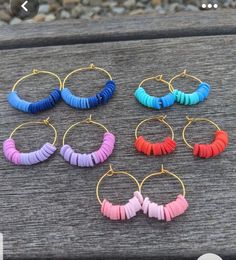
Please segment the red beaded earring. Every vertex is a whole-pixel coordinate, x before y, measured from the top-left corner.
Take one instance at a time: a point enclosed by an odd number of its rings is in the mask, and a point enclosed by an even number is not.
[[[208,158],[216,156],[223,152],[226,148],[228,144],[228,133],[225,131],[221,130],[217,124],[210,120],[205,118],[192,118],[186,117],[188,121],[188,122],[184,128],[182,134],[183,139],[186,145],[193,150],[193,154],[196,156],[203,158]],[[205,121],[210,123],[216,127],[217,129],[215,132],[214,140],[209,144],[205,144],[195,143],[193,147],[188,143],[185,136],[185,132],[187,128],[191,123],[195,122],[199,122],[200,121]]]
[[[136,140],[135,143],[135,147],[138,151],[143,153],[149,156],[149,155],[154,154],[152,155],[158,156],[165,155],[173,152],[176,148],[176,143],[174,140],[174,133],[172,128],[165,120],[166,116],[156,116],[144,120],[139,123],[135,130],[135,136]],[[158,120],[162,123],[166,125],[170,129],[172,137],[166,137],[163,142],[160,142],[152,143],[146,140],[145,139],[142,135],[138,136],[138,130],[141,125],[150,120]]]

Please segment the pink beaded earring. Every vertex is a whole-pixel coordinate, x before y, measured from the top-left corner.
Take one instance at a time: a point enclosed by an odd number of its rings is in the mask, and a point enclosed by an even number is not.
[[[82,121],[76,123],[70,126],[65,133],[63,137],[63,145],[60,151],[60,153],[64,159],[64,160],[68,162],[72,165],[74,165],[82,167],[92,167],[103,162],[108,159],[108,158],[112,153],[114,148],[115,142],[115,136],[110,132],[108,130],[105,126],[99,123],[92,120],[91,115],[90,116],[90,117]],[[70,145],[66,144],[65,143],[65,139],[69,131],[74,127],[80,124],[93,124],[97,125],[101,127],[106,131],[104,134],[103,141],[101,147],[96,151],[86,154],[77,153],[72,149]]]
[[[129,219],[135,216],[137,212],[141,210],[143,201],[143,198],[141,194],[138,190],[134,192],[134,194],[133,198],[129,199],[129,202],[124,205],[114,205],[106,199],[101,200],[99,195],[99,191],[100,185],[103,179],[110,176],[121,174],[125,175],[131,178],[136,184],[139,189],[139,184],[137,180],[134,176],[127,172],[123,171],[114,171],[110,164],[110,168],[109,171],[104,174],[99,180],[96,187],[96,195],[97,199],[101,206],[101,211],[102,215],[112,220],[124,220]]]
[[[53,125],[49,123],[49,118],[45,119],[47,120],[40,121],[36,121],[24,123],[15,128],[8,139],[4,141],[3,146],[3,151],[6,158],[9,161],[16,165],[32,165],[47,160],[56,150],[55,144],[57,139],[57,131]],[[55,134],[54,140],[52,144],[47,142],[39,150],[27,153],[23,153],[17,150],[16,147],[14,139],[12,138],[15,133],[18,129],[27,125],[31,125],[33,124],[42,124],[52,128],[54,131],[54,136]]]
[[[168,171],[164,169],[162,164],[162,168],[160,172],[150,174],[143,179],[139,187],[139,192],[142,193],[141,190],[146,180],[150,178],[150,177],[159,176],[162,174],[167,174],[172,176],[176,178],[180,183],[182,187],[183,193],[178,195],[176,199],[176,200],[164,205],[158,205],[157,203],[151,202],[149,198],[145,197],[143,202],[142,205],[142,209],[143,213],[148,215],[151,218],[156,218],[159,220],[167,221],[171,221],[174,218],[181,215],[186,211],[188,207],[188,203],[185,197],[185,187],[183,181],[175,174]]]

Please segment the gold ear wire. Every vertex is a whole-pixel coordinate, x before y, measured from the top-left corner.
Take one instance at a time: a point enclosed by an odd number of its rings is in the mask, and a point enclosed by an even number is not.
[[[159,82],[161,82],[165,84],[169,87],[170,87],[170,83],[163,79],[163,75],[161,75],[163,74],[151,77],[146,78],[141,81],[138,87],[141,87],[146,81],[155,80]]]
[[[44,125],[51,127],[54,131],[54,139],[52,145],[55,146],[57,140],[58,134],[56,129],[53,125],[49,123],[49,116],[47,119],[40,121],[32,121],[24,123],[23,123],[15,128],[11,133],[9,138],[12,138],[15,133],[19,128],[29,125],[39,124]]]
[[[125,175],[129,177],[137,184],[138,188],[139,191],[139,183],[137,179],[131,174],[125,171],[114,171],[111,165],[111,163],[109,168],[110,168],[106,173],[102,175],[98,182],[96,186],[96,196],[99,203],[102,204],[102,202],[100,198],[99,191],[100,185],[103,179],[108,176],[109,177],[113,176],[114,174],[118,175],[116,174],[121,174]]]
[[[106,74],[109,78],[111,81],[112,79],[112,77],[110,73],[106,70],[100,67],[95,66],[92,62],[88,67],[84,67],[76,69],[72,71],[68,74],[67,74],[62,83],[62,90],[65,86],[65,84],[69,77],[73,74],[79,72],[86,71],[97,70],[101,72]]]
[[[69,131],[76,126],[80,124],[92,124],[97,125],[101,127],[107,132],[109,132],[109,130],[102,124],[98,122],[92,120],[92,115],[89,116],[89,117],[83,120],[73,124],[67,129],[63,136],[62,143],[63,146],[65,143],[65,139]]]
[[[186,116],[187,121],[188,121],[186,125],[184,127],[182,131],[182,137],[185,144],[191,149],[193,149],[193,146],[189,144],[185,136],[186,129],[194,122],[197,122],[204,121],[208,122],[213,125],[218,129],[216,130],[221,130],[219,126],[217,124],[210,120],[206,118],[192,118],[188,116]]]
[[[49,71],[39,70],[34,69],[31,71],[33,72],[22,77],[16,81],[12,88],[12,92],[14,92],[16,88],[16,87],[19,83],[25,79],[30,77],[34,75],[41,74],[48,74],[53,76],[57,78],[59,82],[60,91],[62,88],[62,82],[60,78],[57,74],[54,73]]]
[[[181,185],[182,189],[182,193],[185,198],[186,192],[185,186],[184,184],[180,177],[179,177],[175,174],[165,169],[164,168],[163,163],[161,166],[161,171],[159,172],[152,173],[146,176],[142,181],[139,186],[139,192],[142,193],[142,188],[145,182],[150,178],[155,176],[159,176],[163,174],[167,174],[171,176],[172,176],[178,180]]]
[[[170,85],[169,86],[170,91],[173,92],[174,90],[174,88],[172,84],[174,80],[175,80],[179,77],[188,77],[193,79],[199,82],[200,83],[202,83],[202,81],[198,78],[197,77],[187,73],[187,72],[186,68],[184,71],[179,74],[178,74],[171,78],[171,80],[169,82]]]
[[[168,116],[164,115],[159,115],[161,116],[155,116],[142,120],[137,126],[135,130],[135,137],[137,140],[138,136],[138,130],[142,124],[148,121],[153,120],[158,120],[162,123],[164,124],[170,129],[172,137],[172,140],[174,140],[174,133],[173,129],[165,120],[165,118]]]

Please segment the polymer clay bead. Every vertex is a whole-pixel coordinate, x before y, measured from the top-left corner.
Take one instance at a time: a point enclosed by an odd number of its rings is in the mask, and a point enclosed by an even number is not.
[[[144,82],[151,80],[155,80],[163,83],[168,85],[169,87],[169,83],[162,78],[162,74],[158,76],[152,77],[145,79],[140,83],[138,87],[135,91],[134,95],[139,102],[143,105],[150,108],[159,109],[165,108],[173,105],[175,101],[175,96],[171,93],[169,93],[164,96],[160,97],[156,97],[148,94],[144,88],[142,86]]]
[[[214,157],[220,154],[225,150],[228,145],[229,141],[228,133],[227,132],[222,130],[212,121],[208,119],[204,118],[192,118],[186,117],[188,121],[188,122],[184,128],[182,133],[183,139],[187,146],[193,150],[193,155],[197,157],[204,158],[209,158]],[[210,123],[214,125],[217,129],[215,132],[213,141],[209,144],[204,144],[196,143],[192,146],[188,143],[185,137],[185,132],[188,126],[193,122],[197,122],[200,121],[205,121]]]
[[[14,85],[11,92],[8,94],[7,98],[10,105],[14,108],[26,113],[36,114],[36,113],[53,108],[56,104],[61,98],[61,91],[62,83],[59,77],[55,74],[51,72],[46,71],[42,71],[34,70],[29,74],[19,79]],[[42,74],[48,74],[53,76],[57,78],[59,82],[59,86],[57,88],[53,89],[49,96],[41,100],[35,102],[31,102],[23,100],[19,95],[17,90],[15,90],[16,86],[22,81],[27,78],[32,76],[35,75]]]
[[[111,76],[107,71],[101,68],[94,66],[95,65],[91,63],[89,67],[81,68],[75,70],[69,73],[64,80],[62,86],[62,90],[61,92],[62,98],[65,102],[65,103],[74,108],[79,109],[89,109],[97,107],[98,105],[105,104],[111,99],[116,89],[116,85]],[[67,86],[66,88],[66,82],[71,75],[77,72],[85,71],[87,70],[97,70],[102,72],[108,75],[109,79],[105,84],[103,88],[100,92],[89,97],[85,97],[75,96],[72,92]]]
[[[3,152],[7,160],[16,165],[30,165],[37,164],[46,160],[53,154],[55,153],[56,149],[55,144],[57,137],[57,132],[55,128],[49,123],[48,118],[47,120],[34,122],[28,122],[23,124],[19,126],[11,133],[10,137],[3,142]],[[30,124],[44,124],[49,126],[53,128],[55,135],[54,141],[52,144],[47,142],[38,150],[31,152],[27,153],[23,153],[18,150],[17,150],[15,142],[13,138],[12,137],[16,130],[23,126],[28,125]]]
[[[185,69],[184,72],[181,73],[172,78],[169,83],[169,88],[173,95],[174,95],[175,101],[181,104],[186,105],[194,105],[204,101],[208,96],[211,88],[209,84],[205,82],[203,82],[199,79],[196,77],[189,74],[188,75]],[[199,84],[197,90],[192,93],[183,93],[185,92],[178,90],[180,89],[174,89],[173,85],[173,81],[179,77],[189,77],[199,82]]]
[[[76,123],[72,125],[72,126],[68,128],[63,137],[63,145],[61,148],[60,153],[64,160],[71,164],[71,165],[75,165],[81,167],[93,167],[98,164],[102,163],[110,157],[114,149],[115,143],[115,137],[112,133],[108,131],[106,127],[99,123],[94,121],[92,121],[91,116],[87,119]],[[65,138],[67,134],[72,128],[81,123],[92,123],[100,126],[107,132],[105,132],[103,137],[103,141],[99,149],[95,151],[88,153],[78,153],[73,150],[70,145],[66,144],[65,143]]]
[[[164,119],[167,117],[163,116],[155,116],[157,117],[152,117],[144,120],[139,123],[135,130],[135,137],[136,139],[134,144],[137,151],[141,152],[148,156],[152,155],[159,156],[166,155],[172,153],[176,148],[176,143],[174,140],[174,133],[172,128]],[[145,122],[149,121],[150,120],[158,120],[166,125],[170,128],[172,135],[172,137],[166,137],[163,142],[160,142],[152,143],[148,141],[141,135],[138,136],[138,130],[141,125]]]

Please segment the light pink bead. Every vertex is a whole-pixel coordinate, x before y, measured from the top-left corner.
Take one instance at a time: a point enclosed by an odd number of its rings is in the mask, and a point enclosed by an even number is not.
[[[134,194],[135,198],[136,196],[137,198],[138,199],[140,204],[142,205],[143,203],[143,198],[142,194],[138,191],[135,191]]]
[[[126,219],[125,210],[124,206],[122,204],[120,207],[120,212],[121,220],[125,220]]]
[[[134,196],[133,198],[128,201],[133,205],[135,211],[137,212],[142,208],[140,203],[138,199]]]
[[[148,212],[148,207],[150,203],[150,201],[148,197],[146,197],[143,202],[142,209],[144,214],[147,214]]]

